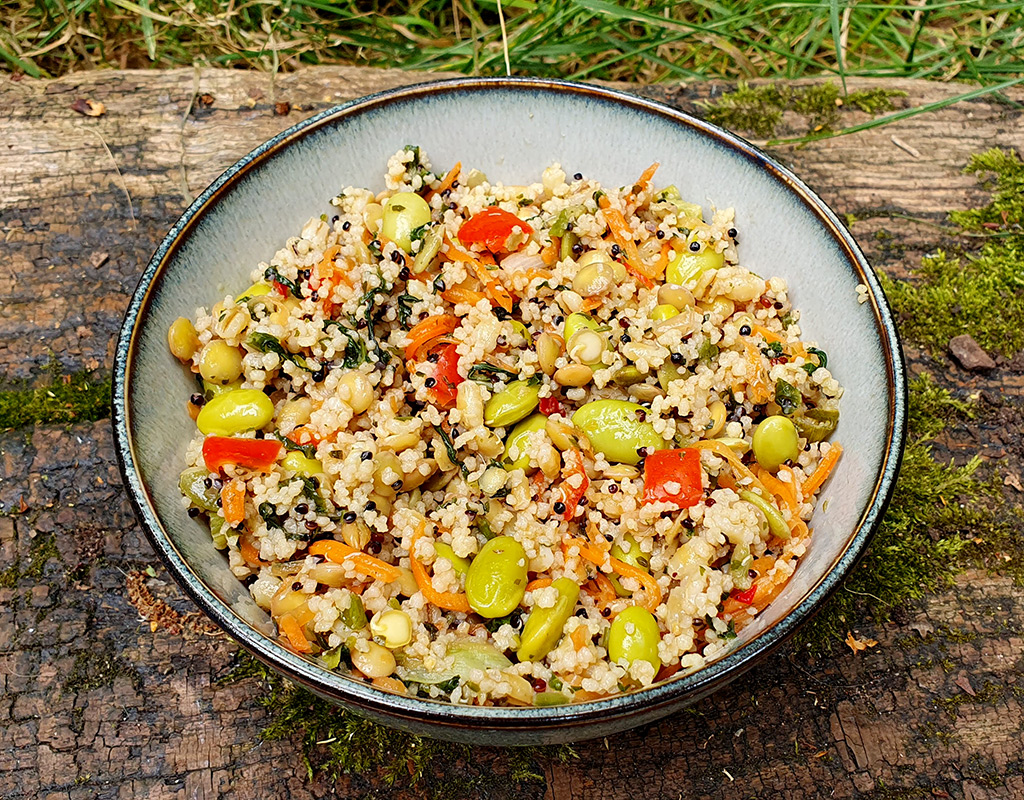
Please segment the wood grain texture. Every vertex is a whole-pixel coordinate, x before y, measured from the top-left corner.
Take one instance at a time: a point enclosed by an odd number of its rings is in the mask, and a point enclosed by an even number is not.
[[[414,797],[414,789],[384,786],[375,776],[351,776],[336,784],[306,780],[295,742],[261,743],[264,713],[254,701],[252,683],[214,687],[230,663],[232,648],[224,638],[153,633],[125,597],[125,574],[155,558],[132,517],[115,465],[108,421],[57,428],[45,426],[0,434],[0,568],[17,567],[0,590],[0,749],[0,798],[87,798]],[[560,800],[591,798],[906,797],[1023,798],[1024,594],[1006,579],[969,572],[952,591],[931,597],[895,624],[880,626],[851,619],[851,627],[880,644],[864,653],[818,660],[790,648],[693,710],[611,741],[584,745],[577,763],[546,766],[546,785],[502,783],[487,796]],[[41,380],[52,357],[64,372],[110,370],[113,338],[138,276],[160,238],[195,194],[232,162],[270,136],[316,111],[375,90],[421,81],[424,75],[350,68],[318,68],[278,77],[231,71],[106,72],[77,75],[54,81],[0,81],[0,383]],[[988,97],[854,136],[773,151],[840,213],[857,215],[853,230],[874,264],[902,276],[935,247],[961,245],[940,228],[947,211],[985,202],[974,179],[959,172],[972,153],[995,146],[1024,149],[1020,110]],[[1024,473],[1019,409],[944,438],[943,453],[960,457],[978,451]],[[972,375],[944,362],[950,381],[996,399],[1024,395],[1024,377],[1003,359],[991,377]],[[703,82],[683,87],[642,87],[639,92],[691,111],[731,87]],[[909,93],[896,103],[916,105],[956,94],[961,88],[920,82],[886,82]],[[500,752],[483,749],[457,768],[463,778],[504,769]],[[191,608],[161,571],[148,587],[183,612]],[[69,108],[78,96],[102,101],[108,113],[93,120]],[[787,116],[781,134],[804,134],[804,120]],[[937,368],[924,355],[911,350],[912,369]],[[865,115],[843,110],[842,124],[858,123]],[[892,142],[893,136],[920,152],[918,159]],[[291,104],[287,116],[274,113],[280,102]]]

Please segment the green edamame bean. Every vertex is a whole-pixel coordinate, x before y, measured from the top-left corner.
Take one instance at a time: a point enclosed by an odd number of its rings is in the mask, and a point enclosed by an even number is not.
[[[611,549],[610,553],[611,557],[649,572],[650,565],[649,558],[642,550],[632,535],[626,534],[623,538],[623,544],[616,543]],[[623,597],[630,596],[632,593],[624,588],[616,576],[610,574],[609,578],[618,596]]]
[[[572,419],[574,425],[585,433],[593,446],[610,461],[635,465],[650,451],[664,449],[669,446],[649,422],[643,421],[648,410],[639,404],[616,400],[599,400],[585,404],[574,413]]]
[[[518,606],[524,595],[528,577],[528,559],[522,545],[513,538],[506,536],[498,536],[487,542],[473,560],[467,572],[465,590],[470,606],[481,616],[494,619],[509,614]]]
[[[657,650],[661,636],[657,621],[649,611],[639,606],[630,606],[621,612],[612,623],[608,633],[608,648],[609,658],[616,663],[624,659],[629,665],[638,660],[646,661],[652,664],[656,672],[661,668],[661,661]]]
[[[316,459],[312,459],[307,457],[298,451],[292,451],[282,459],[281,466],[298,474],[308,477],[324,472],[321,463]]]
[[[552,691],[545,691],[536,694],[534,697],[534,706],[539,707],[546,707],[565,704],[571,701],[562,692]]]
[[[673,317],[679,315],[679,310],[672,305],[668,304],[660,304],[653,309],[651,318],[656,321],[662,321]]]
[[[758,465],[774,473],[786,461],[796,459],[800,452],[797,429],[790,418],[780,415],[775,415],[765,419],[759,423],[752,437],[752,448]]]
[[[772,504],[759,495],[749,490],[738,490],[738,494],[741,499],[754,505],[764,514],[771,532],[774,536],[785,540],[791,538],[791,531],[781,514]]]
[[[203,348],[199,358],[199,367],[200,373],[205,380],[215,384],[226,385],[238,379],[242,372],[242,354],[239,349],[228,344],[222,340],[215,340],[210,342]]]
[[[587,314],[579,313],[572,313],[565,319],[563,330],[563,339],[567,344],[578,331],[585,329],[596,331],[599,327],[598,323]]]
[[[515,423],[525,418],[538,406],[540,385],[526,380],[517,380],[508,384],[506,388],[490,398],[484,408],[484,423],[490,427],[504,427]]]
[[[356,631],[363,629],[367,624],[367,618],[364,606],[360,596],[353,593],[350,597],[350,605],[343,611],[339,615],[342,622],[350,629]]]
[[[616,371],[612,376],[612,381],[617,385],[623,387],[632,386],[645,380],[646,374],[641,372],[637,367],[631,364],[627,364]]]
[[[211,399],[215,396],[235,389],[241,388],[242,382],[240,379],[226,385],[215,384],[205,380],[202,381],[203,387],[203,395],[207,401]]]
[[[412,231],[430,222],[431,213],[429,204],[417,194],[409,192],[400,192],[389,198],[384,205],[382,219],[381,234],[406,252],[411,252],[411,242],[410,235]]]
[[[538,661],[544,658],[558,643],[562,635],[563,627],[572,614],[578,600],[580,591],[579,586],[569,578],[563,577],[554,581],[551,585],[558,593],[554,606],[543,608],[535,606],[528,617],[521,635],[518,655],[519,661]]]
[[[209,471],[202,467],[193,467],[182,471],[179,480],[179,491],[197,507],[211,513],[216,513],[217,509],[216,501],[219,495],[216,489],[208,486],[204,483],[210,476]]]
[[[526,453],[526,446],[528,437],[532,432],[546,429],[547,417],[541,414],[535,414],[522,421],[515,426],[505,442],[504,459],[505,469],[509,471],[520,469],[531,471],[529,456]],[[518,454],[512,461],[513,450]]]
[[[657,374],[659,384],[663,390],[667,392],[672,381],[677,380],[684,375],[677,366],[668,361],[658,367]]]
[[[458,574],[466,575],[471,564],[470,560],[457,555],[451,547],[451,546],[443,542],[435,542],[434,546],[437,556],[447,559],[452,564],[454,571]]]
[[[666,282],[681,285],[696,278],[705,271],[709,269],[720,269],[724,264],[724,255],[704,245],[701,250],[695,254],[688,249],[676,251],[666,270]]]
[[[227,535],[224,531],[226,524],[224,518],[212,513],[209,519],[212,541],[216,549],[223,550],[228,547]]]
[[[235,299],[235,303],[241,303],[258,296],[264,296],[269,294],[272,290],[272,286],[266,283],[258,282],[251,286]]]
[[[262,391],[254,389],[236,389],[220,393],[207,402],[200,411],[196,421],[201,433],[228,436],[247,431],[263,428],[271,421],[274,411],[274,404]]]

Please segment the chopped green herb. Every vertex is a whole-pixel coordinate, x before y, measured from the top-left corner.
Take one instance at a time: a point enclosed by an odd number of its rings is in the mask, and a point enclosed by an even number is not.
[[[706,363],[711,361],[718,357],[720,350],[718,346],[713,344],[707,338],[701,345],[698,352],[698,356],[700,360]]]
[[[277,354],[284,361],[291,361],[301,369],[310,372],[314,371],[303,356],[289,352],[282,346],[277,338],[268,333],[256,331],[249,335],[247,342],[249,345],[260,352]]]
[[[801,406],[803,402],[802,394],[791,384],[780,378],[776,382],[775,401],[780,407],[784,415],[789,416]]]
[[[298,282],[288,279],[281,275],[279,271],[276,267],[270,266],[265,270],[264,275],[265,279],[281,285],[288,289],[290,293],[299,299],[303,298],[300,286]]]
[[[511,371],[491,364],[483,363],[474,365],[469,369],[468,378],[477,382],[484,383],[492,383],[498,380],[505,382],[509,382],[518,379],[518,375]]]
[[[316,445],[301,445],[280,434],[276,433],[272,435],[284,446],[286,450],[300,452],[307,458],[316,459]]]
[[[730,620],[726,631],[718,634],[719,638],[724,641],[735,639],[737,637],[737,633],[735,629],[735,625],[733,620]]]
[[[296,476],[295,480],[301,481],[303,485],[303,489],[302,494],[313,503],[318,513],[323,514],[328,514],[328,509],[324,500],[319,491],[319,482],[314,478],[303,476]]]
[[[450,462],[459,466],[464,477],[468,475],[468,468],[462,463],[460,458],[449,433],[440,425],[433,426],[433,428],[438,434],[441,439],[447,455]]]
[[[809,347],[807,350],[809,354],[817,357],[819,363],[816,366],[813,362],[805,364],[802,368],[810,375],[814,373],[819,368],[827,368],[828,360],[827,354],[823,351],[814,347]]]
[[[399,322],[403,327],[407,326],[410,317],[412,312],[412,306],[420,300],[414,296],[406,293],[396,297],[398,308],[398,318]]]
[[[275,505],[269,502],[264,502],[259,505],[257,510],[260,516],[264,521],[268,528],[272,528],[283,529],[283,524],[286,516],[277,514]]]

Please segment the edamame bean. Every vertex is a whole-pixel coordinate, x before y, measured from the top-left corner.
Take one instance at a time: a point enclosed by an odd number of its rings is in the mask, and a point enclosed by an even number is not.
[[[274,405],[262,391],[254,389],[233,389],[219,394],[208,401],[201,409],[196,421],[198,429],[205,434],[228,436],[265,427],[273,419]]]
[[[655,673],[661,668],[661,661],[657,650],[661,636],[657,621],[649,611],[639,606],[630,606],[617,615],[609,630],[607,642],[609,657],[614,662],[626,661],[630,666],[637,660],[646,661],[653,665]]]
[[[189,361],[198,349],[199,345],[197,333],[191,321],[181,316],[170,325],[168,332],[168,343],[171,354],[182,362]]]
[[[235,299],[235,303],[241,303],[246,301],[255,297],[268,295],[272,290],[272,286],[266,283],[258,282],[251,286]]]
[[[792,419],[800,434],[809,442],[819,442],[824,440],[836,429],[839,419],[839,411],[832,409],[816,408],[793,416]]]
[[[661,321],[669,319],[679,314],[679,310],[673,305],[665,303],[655,307],[652,312],[652,319],[656,321]]]
[[[666,281],[672,284],[681,285],[696,278],[706,271],[721,268],[724,264],[724,255],[707,246],[706,244],[702,244],[701,251],[694,253],[688,248],[676,251],[666,270]]]
[[[200,355],[199,364],[200,373],[205,380],[215,384],[226,385],[238,379],[242,372],[242,354],[239,349],[228,344],[222,340],[215,340],[208,343],[203,349]]]
[[[668,391],[669,386],[672,382],[684,376],[677,366],[669,361],[666,361],[658,368],[657,373],[659,384],[664,391]]]
[[[410,236],[412,231],[430,222],[431,213],[429,204],[417,194],[409,192],[400,192],[389,198],[384,205],[381,227],[381,234],[408,253],[412,248]]]
[[[763,513],[768,523],[769,529],[774,536],[784,540],[791,538],[791,531],[781,514],[774,506],[759,495],[749,490],[738,490],[738,494],[741,499],[753,505]]]
[[[343,522],[340,531],[341,537],[345,544],[354,549],[359,550],[365,549],[371,540],[372,534],[367,524],[361,520],[357,520],[353,522]]]
[[[286,469],[307,477],[322,473],[323,469],[321,464],[318,460],[306,457],[301,451],[291,451],[282,459],[281,466]]]
[[[649,422],[643,419],[649,411],[639,404],[617,400],[598,400],[585,404],[574,413],[572,419],[574,425],[585,433],[594,448],[602,453],[610,461],[635,465],[644,457],[655,450],[665,449],[668,445]]]
[[[600,325],[588,315],[581,313],[572,313],[566,318],[563,328],[563,338],[565,342],[569,342],[578,331],[588,329],[595,332]]]
[[[469,559],[457,555],[454,551],[451,546],[443,542],[435,542],[434,546],[436,555],[449,561],[457,574],[465,575],[469,570],[471,563]]]
[[[759,423],[752,437],[752,446],[755,458],[760,466],[772,472],[776,471],[785,461],[797,459],[800,451],[798,433],[794,424],[789,418],[782,415],[777,415],[766,418]]]
[[[658,298],[659,304],[665,304],[670,305],[680,311],[684,308],[694,306],[694,299],[692,293],[684,287],[669,283],[666,283],[659,288],[658,293]]]
[[[615,273],[610,263],[602,261],[596,261],[580,268],[573,280],[572,287],[574,291],[584,297],[590,297],[603,294],[615,286]]]
[[[481,491],[488,496],[494,496],[504,488],[508,479],[508,474],[506,470],[498,466],[492,466],[487,468],[478,481],[478,485]]]
[[[508,384],[506,388],[493,396],[487,401],[484,410],[484,423],[490,427],[503,427],[514,424],[528,416],[539,404],[540,384],[525,380],[517,380]]]
[[[370,630],[375,638],[383,641],[384,646],[391,650],[408,645],[412,639],[412,626],[410,617],[405,611],[394,609],[390,609],[374,615],[370,622]]]
[[[552,582],[551,587],[559,593],[554,606],[542,608],[536,605],[530,612],[521,635],[518,656],[520,661],[538,661],[544,658],[558,643],[561,638],[564,626],[575,608],[580,592],[579,586],[569,578],[563,577]]]
[[[643,552],[632,535],[626,533],[621,544],[617,543],[611,548],[610,555],[618,560],[649,572],[650,562],[647,554]],[[629,596],[633,593],[623,588],[617,576],[609,576],[617,595],[621,597]]]
[[[567,352],[572,359],[582,364],[595,368],[603,366],[601,357],[607,346],[607,339],[603,335],[592,330],[580,329],[567,342]]]
[[[488,541],[473,560],[467,572],[465,590],[470,606],[481,616],[492,619],[507,615],[517,607],[523,598],[528,577],[528,559],[522,545],[513,538],[506,536],[499,536]]]
[[[339,397],[349,405],[355,414],[361,414],[367,410],[373,401],[373,387],[365,374],[358,370],[352,370],[344,375],[340,380],[336,391]]]
[[[583,364],[574,364],[558,369],[552,377],[555,382],[561,386],[580,387],[587,385],[593,379],[593,370],[590,366]]]
[[[542,371],[547,375],[553,375],[556,369],[556,361],[561,354],[561,342],[553,335],[546,333],[542,333],[537,338],[534,345],[538,359],[538,363]]]
[[[612,379],[615,384],[622,387],[628,387],[641,382],[646,378],[645,373],[642,373],[635,365],[625,365],[619,369],[613,374]]]
[[[505,469],[511,471],[517,469],[521,469],[531,472],[530,459],[526,452],[527,441],[530,434],[536,431],[544,430],[547,422],[547,417],[541,414],[534,414],[516,425],[506,440],[504,452]],[[516,454],[513,460],[512,453]]]

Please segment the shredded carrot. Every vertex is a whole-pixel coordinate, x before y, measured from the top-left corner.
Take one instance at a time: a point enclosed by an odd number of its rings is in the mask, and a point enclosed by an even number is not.
[[[484,284],[485,290],[492,303],[501,307],[507,312],[511,312],[514,302],[512,296],[497,279],[481,260],[472,259],[470,263],[473,267],[480,282]]]
[[[292,649],[300,653],[307,653],[311,652],[313,648],[307,639],[303,631],[303,627],[295,618],[287,614],[280,617],[277,621],[279,629],[287,638],[289,644]]]
[[[642,281],[647,288],[651,288],[653,284],[651,277],[643,268],[641,259],[631,231],[625,220],[621,211],[612,207],[607,196],[603,194],[599,200],[599,205],[603,212],[614,239],[625,254],[627,269],[636,277]]]
[[[553,581],[550,577],[541,577],[527,583],[526,591],[530,592],[541,588],[545,588],[551,585]]]
[[[795,514],[798,510],[796,500],[795,485],[791,483],[783,481],[773,475],[767,470],[761,467],[757,467],[756,472],[757,476],[769,491],[781,500],[791,513]]]
[[[560,243],[557,238],[553,238],[548,244],[543,247],[540,254],[544,264],[547,266],[551,266],[557,262],[560,248]]]
[[[240,554],[247,565],[255,567],[261,564],[259,551],[254,544],[252,535],[247,531],[239,538],[239,546]]]
[[[342,564],[349,561],[358,572],[389,584],[401,577],[401,570],[394,566],[336,540],[323,540],[312,543],[308,549],[309,555],[322,555],[332,562]]]
[[[601,609],[606,607],[617,598],[614,586],[609,578],[601,572],[597,572],[593,577],[593,581],[597,589],[595,600]]]
[[[646,571],[615,558],[610,558],[611,568],[622,577],[634,578],[640,582],[645,591],[643,606],[653,613],[661,602],[662,592],[655,579]],[[599,567],[604,563],[605,554],[588,543],[581,540],[576,539],[571,542],[579,546],[581,556]]]
[[[777,343],[784,344],[787,342],[778,334],[759,324],[755,323],[751,325],[753,332],[761,335],[767,342],[771,343],[775,342]]]
[[[766,403],[773,399],[773,394],[764,365],[764,359],[760,351],[755,347],[744,341],[746,352],[746,359],[748,367],[747,374],[747,395],[751,402],[758,405]]]
[[[720,457],[726,460],[737,474],[741,477],[748,478],[754,486],[766,494],[771,494],[767,489],[757,478],[740,460],[730,448],[719,440],[703,440],[687,445],[693,448],[710,450]]]
[[[226,524],[234,528],[244,521],[245,515],[245,483],[237,479],[233,479],[225,483],[221,491],[221,502]]]
[[[418,587],[429,602],[438,607],[458,612],[469,613],[471,609],[467,597],[464,593],[440,592],[434,589],[431,580],[424,565],[415,558],[412,553],[418,540],[425,535],[426,523],[422,522],[413,537],[410,553],[411,568]]]
[[[653,268],[653,276],[658,279],[663,275],[668,265],[670,254],[672,250],[671,242],[665,241],[662,245],[661,252],[658,259]]]
[[[583,301],[582,306],[583,311],[591,311],[601,306],[604,301],[602,297],[596,296],[587,298]]]
[[[657,161],[646,168],[632,188],[632,190],[629,195],[630,200],[634,199],[637,195],[647,190],[654,175],[660,165]]]
[[[552,277],[552,274],[549,270],[535,267],[528,269],[523,273],[527,280],[531,281],[537,278],[548,279]]]
[[[405,352],[406,359],[412,359],[421,346],[433,339],[452,333],[459,326],[460,321],[451,314],[429,316],[415,325],[408,333],[409,343],[406,347]]]
[[[586,625],[581,624],[571,632],[570,637],[576,651],[583,649],[586,645],[589,637],[589,630]]]
[[[464,303],[474,305],[482,299],[487,299],[487,296],[482,292],[477,291],[459,285],[447,289],[441,293],[442,298],[448,302],[455,304]]]
[[[832,443],[830,449],[822,459],[818,466],[812,474],[803,485],[803,498],[806,502],[821,486],[829,476],[837,463],[843,451],[842,447],[837,443]]]
[[[436,194],[441,194],[451,188],[461,172],[461,162],[456,162],[454,166],[447,172],[437,189],[427,194],[429,198]]]

